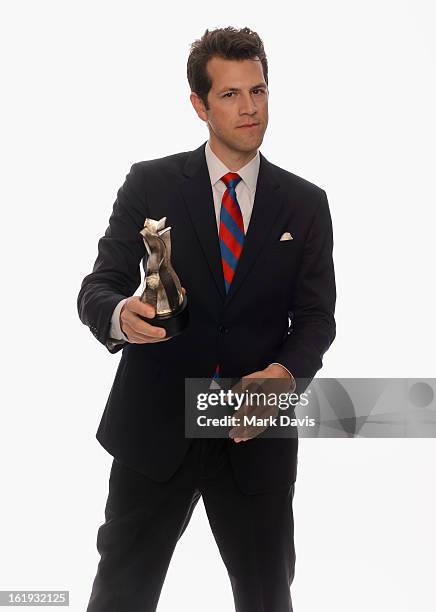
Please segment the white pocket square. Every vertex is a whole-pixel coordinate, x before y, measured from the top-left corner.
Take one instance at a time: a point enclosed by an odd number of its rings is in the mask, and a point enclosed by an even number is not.
[[[281,236],[280,241],[282,241],[293,240],[293,239],[292,235],[288,232],[286,232]]]

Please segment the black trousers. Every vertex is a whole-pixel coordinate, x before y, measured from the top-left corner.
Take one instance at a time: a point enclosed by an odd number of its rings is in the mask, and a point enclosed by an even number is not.
[[[87,612],[155,612],[171,558],[178,540],[186,528],[198,500],[202,496],[210,525],[229,576],[234,598],[236,612],[292,612],[290,586],[293,579],[295,561],[292,501],[294,490],[293,483],[287,489],[265,494],[246,495],[239,490],[234,479],[226,448],[228,443],[227,439],[195,439],[182,464],[170,480],[163,483],[157,482],[113,460],[109,482],[109,491],[105,512],[105,522],[100,526],[97,536],[97,548],[101,556],[93,586]],[[207,601],[186,601],[186,609],[207,610]]]

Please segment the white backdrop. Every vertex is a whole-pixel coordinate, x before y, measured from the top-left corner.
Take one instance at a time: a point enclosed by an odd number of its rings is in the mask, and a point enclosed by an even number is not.
[[[328,194],[334,226],[337,288],[337,338],[326,355],[320,375],[336,377],[435,377],[435,308],[434,253],[435,220],[435,13],[431,1],[412,0],[228,2],[210,3],[82,2],[4,2],[1,15],[2,86],[2,327],[1,446],[0,589],[69,589],[73,612],[85,610],[99,558],[95,544],[98,526],[103,522],[111,459],[94,438],[120,355],[110,355],[77,318],[76,299],[82,278],[90,272],[118,190],[133,162],[198,147],[208,134],[190,106],[186,67],[189,46],[207,27],[248,25],[262,36],[269,59],[270,123],[261,151],[269,160],[321,186]],[[352,440],[301,440],[295,503],[297,565],[293,591],[295,610],[434,612],[436,593],[431,584],[436,568],[436,440]],[[162,593],[159,612],[180,610],[218,612],[234,610],[229,581],[200,503],[174,555]]]

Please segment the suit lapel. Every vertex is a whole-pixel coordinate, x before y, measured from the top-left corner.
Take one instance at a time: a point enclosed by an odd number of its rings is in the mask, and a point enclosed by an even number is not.
[[[192,222],[219,293],[224,301],[226,295],[221,261],[221,257],[214,205],[212,188],[204,151],[206,142],[197,149],[191,152],[185,164],[183,171],[184,179],[182,189],[183,196]]]
[[[275,221],[282,207],[278,181],[275,174],[273,165],[268,162],[264,156],[260,153],[260,163],[254,203],[248,230],[245,237],[243,249],[226,299],[225,306],[232,299],[241,286],[247,275],[254,265],[263,248]]]
[[[264,247],[265,242],[282,207],[278,182],[273,165],[268,162],[264,156],[260,153],[260,164],[253,209],[243,248],[229,292],[226,295],[222,268],[219,241],[211,184],[204,151],[206,142],[190,153],[184,167],[183,172],[184,177],[182,189],[183,196],[192,222],[219,293],[226,305],[235,295]]]

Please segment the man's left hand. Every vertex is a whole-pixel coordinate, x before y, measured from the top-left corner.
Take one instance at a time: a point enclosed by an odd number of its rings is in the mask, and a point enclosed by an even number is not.
[[[233,387],[233,391],[240,393],[247,390],[251,387],[253,392],[274,393],[273,394],[291,392],[295,386],[295,382],[293,378],[285,368],[278,364],[272,364],[263,370],[254,372],[241,378],[239,382]],[[245,416],[266,419],[277,416],[279,409],[276,401],[275,405],[270,406],[265,404],[253,406],[246,404],[239,409],[237,415],[239,419],[243,419]],[[244,442],[253,438],[267,429],[267,426],[244,426],[242,424],[231,429],[228,435],[237,443]],[[253,387],[256,387],[255,392]]]

